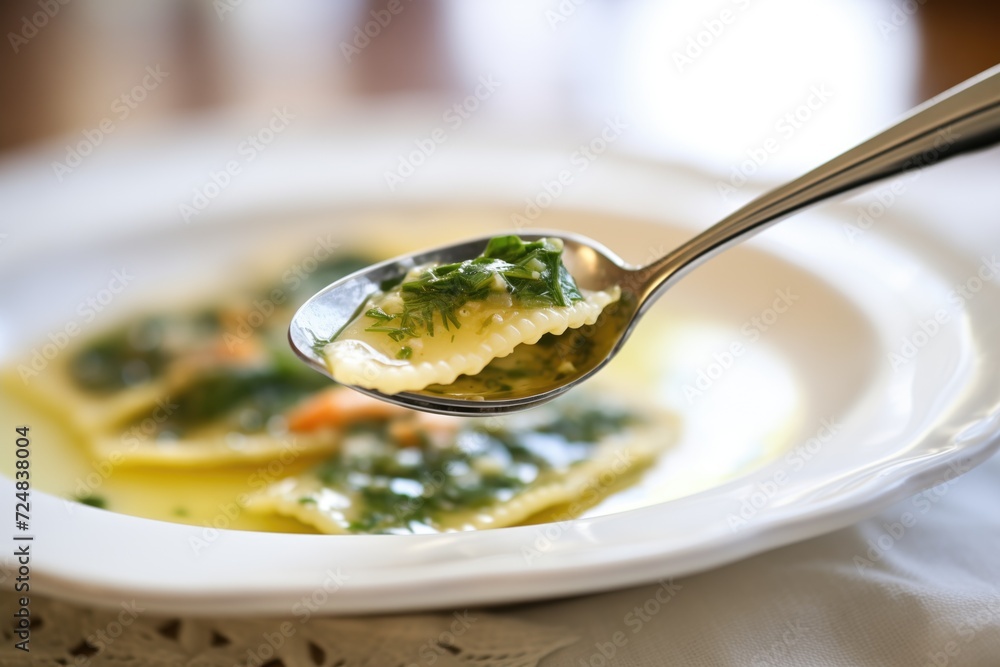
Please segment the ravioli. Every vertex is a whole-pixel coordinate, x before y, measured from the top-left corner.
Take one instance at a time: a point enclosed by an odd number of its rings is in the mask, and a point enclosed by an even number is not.
[[[296,532],[357,533],[443,532],[515,525],[534,520],[542,511],[570,517],[634,479],[672,439],[673,423],[662,411],[638,402],[615,404],[607,396],[621,397],[619,389],[590,392],[592,382],[553,404],[501,419],[474,420],[418,413],[342,387],[299,361],[286,343],[287,326],[297,306],[317,290],[376,259],[345,254],[323,264],[293,288],[285,280],[223,292],[212,301],[152,309],[69,347],[41,373],[24,363],[4,371],[11,382],[79,434],[86,452],[72,452],[81,473],[52,491],[101,508],[207,526],[223,503],[250,498],[233,527]],[[617,289],[592,293],[578,288],[561,263],[559,243],[500,237],[491,241],[481,261],[419,269],[366,305],[363,335],[378,335],[383,355],[419,369],[436,353],[448,371],[420,377],[428,391],[457,390],[471,397],[525,391],[524,382],[541,367],[567,373],[587,359],[603,325],[590,323],[619,309]]]
[[[526,244],[515,235],[491,239],[480,257],[455,264],[421,266],[410,271],[400,283],[370,297],[353,320],[322,349],[333,377],[336,381],[388,394],[421,390],[433,384],[448,385],[463,375],[476,375],[494,359],[508,356],[520,344],[536,344],[543,336],[594,324],[604,309],[620,298],[620,288],[592,292],[578,288],[561,261],[562,244],[560,239],[544,239]]]
[[[599,400],[593,395],[578,392],[570,399],[559,399],[539,409],[486,424],[481,420],[434,416],[416,416],[415,430],[397,418],[359,423],[345,433],[338,452],[309,470],[279,481],[249,499],[248,508],[256,513],[291,516],[326,533],[424,533],[460,531],[518,525],[544,510],[574,502],[591,504],[615,489],[619,482],[643,470],[672,439],[674,426],[665,416]],[[417,432],[421,435],[410,440],[405,434]]]
[[[289,428],[289,418],[300,401],[328,386],[328,382],[314,373],[301,371],[295,366],[275,366],[264,361],[249,365],[207,368],[174,382],[165,382],[163,397],[156,404],[95,432],[90,441],[95,454],[107,458],[114,457],[130,465],[197,466],[267,460],[291,452],[298,455],[331,450],[335,443],[329,434],[300,434]]]
[[[282,283],[228,293],[215,302],[139,315],[66,351],[48,370],[26,380],[27,393],[65,419],[98,459],[112,459],[116,464],[200,467],[269,460],[292,449],[297,455],[330,451],[336,442],[329,434],[298,434],[288,426],[288,416],[300,401],[330,386],[329,380],[300,363],[288,347],[285,333],[294,309],[313,292],[343,276],[370,264],[374,260],[347,253],[326,262],[293,288]]]

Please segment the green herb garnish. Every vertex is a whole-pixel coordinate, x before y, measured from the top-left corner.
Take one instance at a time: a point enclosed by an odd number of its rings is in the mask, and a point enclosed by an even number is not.
[[[469,302],[488,301],[492,298],[507,300],[521,307],[567,306],[584,298],[562,262],[562,244],[560,240],[547,238],[527,243],[515,235],[492,238],[479,258],[429,268],[415,279],[402,282],[399,287],[404,309],[399,313],[391,314],[378,307],[369,308],[364,315],[376,321],[365,331],[386,333],[394,342],[423,335],[433,336],[436,321],[448,331],[451,327],[460,328],[459,310]]]
[[[353,453],[350,445],[317,465],[312,472],[324,487],[355,498],[356,504],[347,528],[354,533],[404,533],[435,525],[450,513],[489,507],[506,501],[537,483],[544,483],[590,457],[604,438],[624,431],[641,418],[623,409],[580,401],[579,396],[574,403],[564,402],[557,416],[531,427],[488,426],[478,423],[464,427],[448,442],[422,442],[416,446],[401,448],[392,436],[391,420],[367,421],[363,448]],[[314,502],[312,495],[297,499],[302,504]]]
[[[230,431],[248,433],[263,431],[269,418],[281,413],[301,399],[329,386],[328,380],[301,364],[297,364],[279,354],[273,354],[270,365],[261,367],[219,367],[205,369],[177,392],[171,395],[168,416],[157,428],[182,438],[197,428],[213,423],[225,423]],[[239,418],[254,414],[254,419],[248,422]]]
[[[162,345],[168,329],[179,330],[203,325],[201,313],[192,317],[180,318],[175,323],[160,317],[148,317],[91,341],[70,360],[69,374],[79,387],[95,393],[108,393],[124,389],[131,385],[161,376],[174,355]]]
[[[100,509],[107,509],[107,500],[102,496],[94,494],[86,494],[84,495],[80,495],[76,497],[77,501],[83,504]]]

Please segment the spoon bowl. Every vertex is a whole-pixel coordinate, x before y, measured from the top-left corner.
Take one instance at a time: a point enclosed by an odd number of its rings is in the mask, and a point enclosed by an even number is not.
[[[537,231],[520,235],[526,242],[547,238],[559,238],[564,242],[563,261],[582,289],[599,290],[619,286],[622,291],[621,299],[605,308],[595,325],[568,331],[560,337],[562,344],[572,347],[585,341],[590,344],[585,364],[578,364],[575,372],[556,381],[553,371],[547,375],[544,368],[527,384],[498,398],[490,398],[480,394],[463,396],[429,390],[389,394],[354,386],[356,390],[393,403],[430,412],[485,416],[522,410],[551,400],[598,371],[615,355],[637,322],[635,311],[640,300],[634,290],[642,271],[629,266],[609,249],[585,236],[555,231]],[[411,254],[380,263],[336,281],[313,296],[297,312],[289,329],[289,340],[295,353],[314,369],[332,377],[322,353],[322,346],[358,315],[359,307],[386,282],[396,282],[414,267],[430,263],[452,263],[478,256],[493,235],[487,235],[459,243]],[[525,346],[519,346],[512,354],[516,355]]]
[[[611,251],[587,237],[560,232],[522,234],[527,241],[551,236],[564,240],[563,261],[580,287],[593,290],[621,287],[622,299],[604,309],[597,324],[565,332],[558,339],[568,353],[579,343],[586,343],[586,356],[574,361],[575,373],[557,376],[554,369],[543,367],[530,384],[519,386],[517,391],[454,391],[434,385],[422,391],[389,395],[357,387],[353,388],[386,401],[430,412],[484,416],[522,410],[551,400],[594,374],[618,352],[648,307],[679,279],[708,259],[795,213],[830,198],[884,178],[927,167],[971,151],[986,148],[1000,141],[1000,66],[994,67],[916,108],[892,127],[802,176],[755,199],[663,257],[644,267],[630,267]],[[311,298],[294,316],[289,332],[290,343],[298,355],[317,370],[330,375],[320,349],[357,315],[363,303],[387,281],[397,281],[416,265],[458,262],[478,256],[485,246],[488,236],[382,262],[332,284]],[[524,353],[522,344],[511,355]]]

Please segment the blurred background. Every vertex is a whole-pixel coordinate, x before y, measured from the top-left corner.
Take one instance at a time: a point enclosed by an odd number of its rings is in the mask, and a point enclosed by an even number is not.
[[[213,199],[210,215],[243,222],[276,206],[314,196],[340,177],[340,192],[358,190],[356,201],[432,199],[430,165],[397,191],[386,173],[403,171],[402,161],[428,142],[444,145],[464,170],[449,189],[475,199],[477,183],[509,181],[503,212],[519,210],[580,146],[612,146],[613,151],[681,165],[686,169],[650,169],[634,191],[650,194],[665,214],[705,227],[768,185],[802,173],[878,132],[915,105],[1000,62],[1000,3],[995,0],[309,0],[4,0],[0,5],[0,265],[11,277],[41,256],[34,290],[4,290],[0,311],[37,313],[19,344],[26,349],[76,317],[73,306],[108,283],[107,266],[84,261],[99,227],[114,236],[163,223],[188,235],[148,235],[133,289],[121,300],[149,301],[149,286],[175,289],[166,268],[147,266],[146,258],[159,253],[178,275],[242,234],[228,234],[217,247],[199,249],[201,234],[198,200]],[[1000,251],[1000,147],[931,169],[880,225],[904,227],[911,247],[934,249],[944,237],[976,259],[952,272],[971,276],[979,257]],[[758,438],[749,421],[770,429],[771,416],[736,385],[727,399],[699,404],[704,415],[740,413],[724,425],[705,417],[718,441]],[[515,174],[504,160],[475,160],[477,131],[483,130],[506,149],[558,146],[533,173]],[[830,325],[822,358],[846,405],[853,386],[844,369],[877,366],[840,342],[841,329]],[[670,363],[686,370],[670,376],[677,389],[711,358],[716,339],[704,338],[705,347]],[[659,178],[689,172],[700,173],[683,203],[661,197]],[[257,228],[263,248],[293,235],[286,208]],[[727,323],[735,326],[760,310],[755,299],[725,304]],[[647,261],[681,239],[675,234],[626,259]],[[792,412],[798,392],[791,369],[778,409]],[[836,258],[838,270],[857,261],[849,235]],[[0,322],[0,350],[16,338],[19,321]],[[732,299],[754,289],[769,297],[773,286],[756,275]],[[596,186],[600,166],[579,179],[574,194]],[[415,234],[402,245],[388,255],[434,244]],[[891,288],[905,293],[915,277],[901,274]],[[346,157],[324,163],[314,155],[341,149]],[[619,250],[614,224],[599,239]],[[639,199],[622,187],[615,208]],[[245,174],[234,180],[220,174],[231,163]],[[801,359],[815,353],[806,340],[797,349]],[[859,205],[843,214],[859,220],[866,210]],[[265,155],[253,142],[266,143],[281,138]],[[761,404],[774,397],[753,385]],[[351,218],[321,219],[323,229]],[[747,384],[761,377],[749,366]],[[572,206],[571,194],[554,207]],[[732,327],[717,340],[732,340]]]
[[[240,0],[7,0],[0,9],[5,44],[0,49],[0,95],[3,99],[0,150],[8,155],[42,143],[57,156],[89,136],[114,144],[180,118],[204,117],[239,109],[267,114],[277,106],[292,109],[300,121],[323,123],[346,109],[374,102],[401,111],[440,98],[443,110],[479,92],[475,120],[523,130],[596,136],[609,118],[620,117],[628,128],[617,148],[665,160],[687,162],[739,183],[744,176],[765,182],[815,164],[879,130],[911,106],[1000,61],[1000,3],[983,0],[714,0],[707,2],[636,0],[554,0],[477,3],[442,0],[303,1],[294,4]],[[765,146],[768,157],[746,163]]]

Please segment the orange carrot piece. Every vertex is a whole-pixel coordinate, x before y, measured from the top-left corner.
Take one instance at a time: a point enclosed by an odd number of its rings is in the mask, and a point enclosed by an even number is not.
[[[407,409],[365,395],[356,391],[340,387],[333,387],[309,398],[290,411],[287,415],[289,430],[297,432],[309,432],[324,427],[337,428],[356,421],[379,419],[388,419],[409,413]]]

